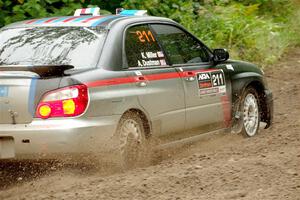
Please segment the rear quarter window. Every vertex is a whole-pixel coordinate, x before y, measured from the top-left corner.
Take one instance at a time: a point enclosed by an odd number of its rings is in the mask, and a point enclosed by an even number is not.
[[[125,39],[125,50],[127,62],[129,68],[136,67],[166,66],[166,61],[165,56],[157,41],[157,40],[151,30],[150,30],[148,25],[137,25],[127,29]]]

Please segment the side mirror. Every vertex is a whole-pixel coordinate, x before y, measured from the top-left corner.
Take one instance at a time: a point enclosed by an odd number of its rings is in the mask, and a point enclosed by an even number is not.
[[[214,62],[223,62],[229,59],[229,54],[227,50],[225,49],[214,49],[213,52],[213,56],[214,54],[213,58]]]

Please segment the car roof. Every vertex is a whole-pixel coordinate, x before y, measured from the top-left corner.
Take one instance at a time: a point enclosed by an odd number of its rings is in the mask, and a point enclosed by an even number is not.
[[[110,27],[114,22],[127,20],[131,22],[131,23],[135,21],[139,22],[144,21],[146,22],[149,21],[172,22],[174,22],[173,21],[167,18],[160,17],[146,16],[132,16],[112,15],[103,15],[99,16],[69,16],[51,17],[38,19],[34,19],[13,23],[4,27],[4,29],[13,28],[36,27],[97,27],[110,28]]]

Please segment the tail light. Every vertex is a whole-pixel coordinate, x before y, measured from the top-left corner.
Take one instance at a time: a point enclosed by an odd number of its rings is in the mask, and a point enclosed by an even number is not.
[[[36,113],[36,117],[40,118],[45,119],[53,117],[72,117],[80,115],[85,111],[88,104],[88,90],[86,85],[73,85],[75,86],[70,86],[58,89],[58,90],[51,91],[45,94],[42,99],[38,105]]]

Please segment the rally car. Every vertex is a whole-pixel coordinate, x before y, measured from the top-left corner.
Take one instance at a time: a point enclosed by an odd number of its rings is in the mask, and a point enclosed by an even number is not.
[[[272,124],[273,106],[272,94],[267,86],[263,71],[254,64],[240,61],[230,60],[226,49],[211,49],[176,22],[166,18],[147,16],[144,10],[121,10],[115,15],[99,15],[99,8],[77,9],[75,16],[53,17],[23,21],[3,27],[0,31],[0,159],[25,159],[52,158],[76,155],[90,155],[106,152],[119,154],[125,163],[135,162],[140,158],[146,143],[156,137],[161,145],[187,140],[192,140],[202,134],[235,129],[247,136],[254,136],[258,131],[262,121],[267,129]]]

